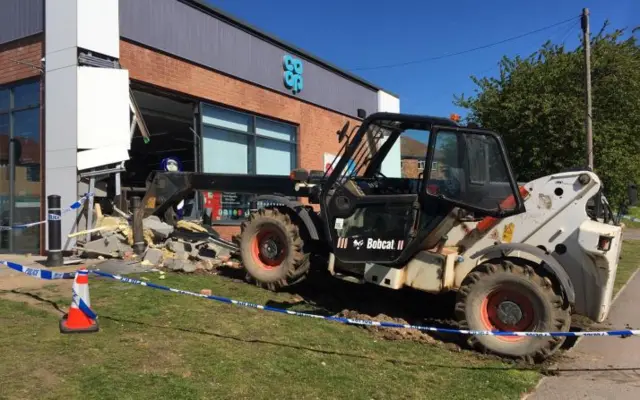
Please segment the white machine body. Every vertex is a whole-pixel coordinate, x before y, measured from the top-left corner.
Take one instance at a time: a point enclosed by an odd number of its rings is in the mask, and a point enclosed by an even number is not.
[[[622,243],[622,227],[594,220],[587,215],[587,202],[600,192],[601,182],[596,174],[586,171],[561,173],[545,176],[523,185],[526,212],[507,218],[493,221],[491,227],[481,232],[478,228],[481,221],[458,221],[448,233],[446,242],[442,248],[421,251],[401,269],[375,264],[365,264],[363,281],[394,289],[409,287],[428,292],[437,293],[459,288],[463,280],[477,265],[488,259],[502,257],[502,252],[490,252],[474,258],[474,254],[500,244],[519,243],[527,244],[540,249],[557,261],[568,276],[575,293],[574,312],[600,323],[606,318],[611,306],[613,290]],[[543,260],[527,251],[511,250],[507,256],[522,258],[538,264]],[[330,271],[334,268],[330,261]]]

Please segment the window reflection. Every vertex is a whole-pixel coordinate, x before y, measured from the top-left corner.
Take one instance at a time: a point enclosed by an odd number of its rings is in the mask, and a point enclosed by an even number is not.
[[[39,221],[41,195],[40,135],[39,82],[35,81],[6,87],[0,90],[0,227]],[[40,225],[26,229],[0,230],[0,252],[38,252],[40,248]],[[10,143],[13,143],[13,158],[9,155]]]
[[[266,119],[253,115],[210,105],[203,104],[202,122],[203,126],[203,171],[211,173],[230,173],[260,175],[288,175],[296,164],[296,143],[297,129],[294,125]],[[205,195],[205,208],[210,210],[214,223],[229,223],[244,219],[251,206],[250,201],[252,194],[221,192],[210,192]],[[259,208],[266,205],[258,204]]]
[[[7,111],[10,107],[10,91],[7,89],[0,89],[0,112]]]
[[[38,106],[40,99],[39,86],[39,82],[31,82],[14,87],[13,90],[14,102],[13,109],[18,109]]]

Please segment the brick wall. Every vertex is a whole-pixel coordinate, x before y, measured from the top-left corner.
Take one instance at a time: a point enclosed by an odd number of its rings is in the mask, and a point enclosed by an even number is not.
[[[425,171],[419,167],[419,160],[413,159],[405,159],[401,161],[402,177],[407,178],[417,179],[420,173]]]
[[[299,167],[323,171],[323,156],[324,152],[338,153],[341,147],[337,140],[336,131],[342,127],[347,120],[351,121],[352,128],[358,121],[348,117],[270,90],[259,87],[184,61],[126,41],[121,41],[120,50],[120,63],[129,71],[131,79],[137,80],[213,102],[299,125],[298,149]],[[228,239],[240,230],[236,227],[216,227],[222,236]]]
[[[404,159],[401,161],[402,177],[404,178],[417,179],[420,173],[425,174],[425,170],[419,167],[419,160],[415,159]],[[443,165],[441,162],[436,162],[430,171],[429,179],[446,179],[446,175],[444,174]]]
[[[36,35],[31,37],[0,45],[0,84],[4,84],[28,78],[39,75],[39,71],[24,63],[26,63],[37,66],[41,66],[42,50],[42,35]]]

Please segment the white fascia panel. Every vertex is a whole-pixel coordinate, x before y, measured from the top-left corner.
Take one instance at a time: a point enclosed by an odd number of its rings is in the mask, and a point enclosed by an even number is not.
[[[400,100],[401,99],[379,89],[378,94],[378,111],[383,112],[400,113]]]
[[[46,54],[54,53],[65,49],[77,47],[77,4],[78,0],[45,0],[45,48]]]
[[[381,167],[381,172],[388,177],[400,178],[402,176],[401,159],[401,145],[400,140],[397,140],[389,151],[389,152],[383,161]],[[383,91],[378,91],[378,111],[381,112],[400,113],[400,99]]]
[[[129,156],[128,150],[122,146],[116,145],[112,146],[97,149],[78,151],[77,156],[77,168],[79,172],[87,169],[101,167],[128,160]]]
[[[118,59],[119,55],[120,36],[119,29],[119,0],[77,0],[77,46],[84,49],[106,55]],[[55,0],[56,3],[61,0]]]
[[[78,98],[77,102],[78,118],[78,133],[77,146],[78,150],[102,148],[117,145],[130,150],[130,136],[129,75],[128,70],[86,67],[78,67]]]

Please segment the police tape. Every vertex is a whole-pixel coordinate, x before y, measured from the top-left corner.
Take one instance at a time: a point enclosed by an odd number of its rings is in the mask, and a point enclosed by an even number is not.
[[[86,317],[92,320],[96,320],[98,315],[97,314],[90,306],[85,303],[85,302],[79,295],[76,291],[72,291],[72,302],[77,305],[77,306],[83,313]]]
[[[32,268],[26,267],[16,263],[2,260],[0,260],[0,264],[8,267],[9,268],[35,278],[46,280],[69,279],[74,279],[75,272],[56,272],[48,270],[42,269]]]
[[[35,226],[43,224],[49,221],[61,220],[61,216],[71,211],[79,209],[82,205],[89,197],[93,196],[93,193],[88,193],[70,205],[66,208],[61,210],[61,215],[58,215],[49,213],[46,220],[41,221],[22,224],[15,224],[8,226],[0,226],[0,231],[8,231],[22,229],[26,229]]]
[[[152,288],[179,294],[203,298],[237,306],[251,308],[295,316],[331,321],[349,325],[372,326],[384,328],[411,329],[430,332],[479,336],[535,337],[576,337],[599,336],[618,336],[623,337],[640,336],[640,330],[627,329],[621,330],[599,331],[563,332],[520,332],[504,331],[470,330],[434,327],[380,321],[356,319],[334,316],[326,316],[289,310],[237,300],[215,295],[209,295],[178,289],[108,273],[98,270],[88,270],[89,273],[121,282]],[[74,273],[55,273],[50,271],[27,268],[15,263],[0,260],[0,263],[18,271],[40,279],[74,279]],[[74,299],[79,298],[77,304],[87,316],[98,316],[90,307],[83,303],[74,291]]]

